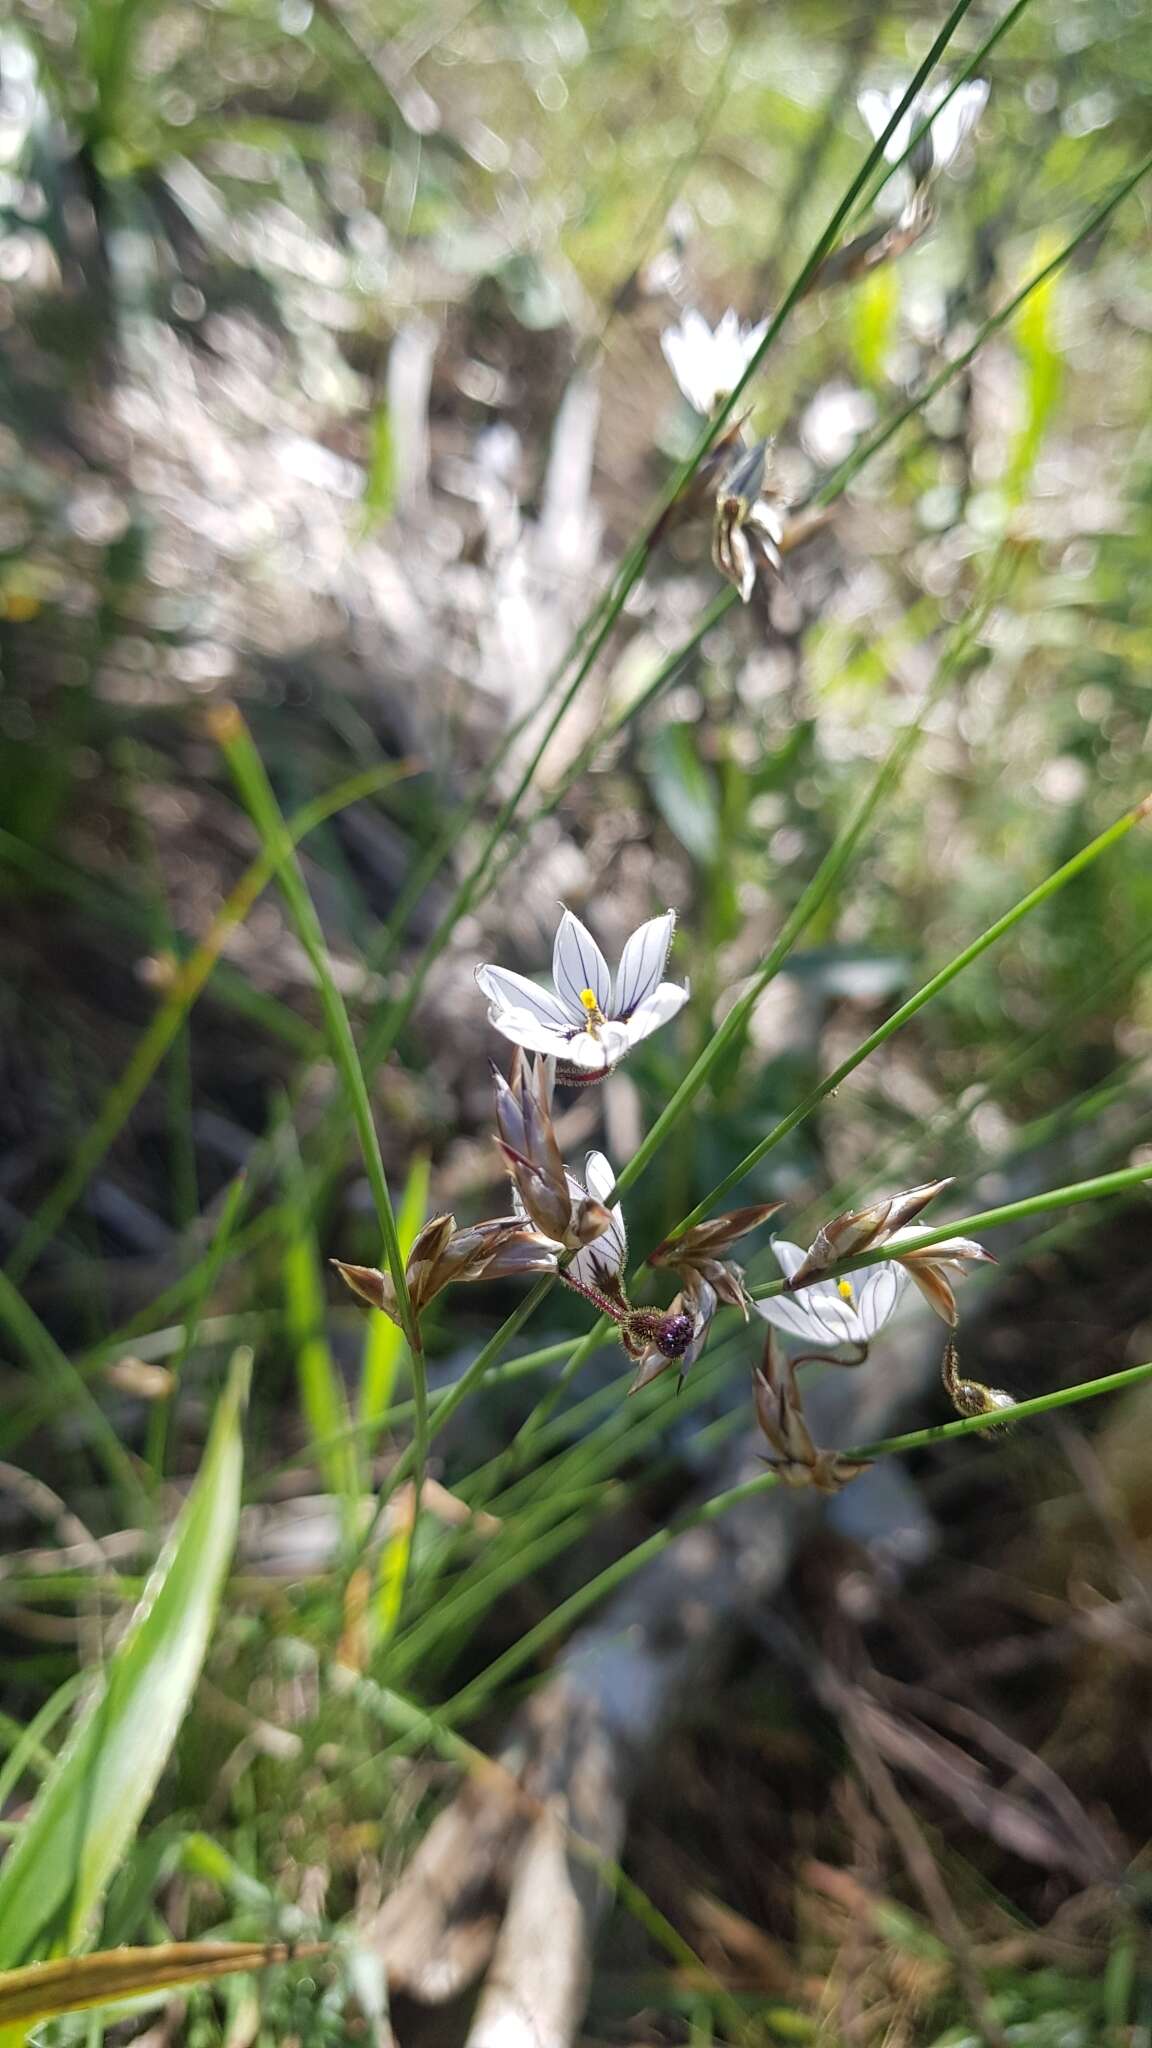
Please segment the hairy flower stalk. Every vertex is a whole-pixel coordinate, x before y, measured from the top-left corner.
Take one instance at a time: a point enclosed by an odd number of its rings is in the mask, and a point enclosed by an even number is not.
[[[942,1362],[942,1378],[945,1389],[960,1416],[986,1415],[1002,1410],[1010,1410],[1016,1406],[1015,1399],[1006,1391],[960,1375],[958,1351],[954,1341],[950,1339],[946,1347]],[[1007,1424],[998,1427],[1008,1428]]]

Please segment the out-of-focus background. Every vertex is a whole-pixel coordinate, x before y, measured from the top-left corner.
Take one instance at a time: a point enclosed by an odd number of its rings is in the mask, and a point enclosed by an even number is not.
[[[370,1191],[328,1051],[311,963],[274,886],[220,746],[222,703],[238,705],[289,822],[364,1062],[389,1181],[405,1216],[501,1213],[487,1059],[502,1052],[472,977],[481,959],[543,975],[561,901],[587,919],[611,959],[640,920],[674,904],[687,1009],[602,1087],[564,1098],[564,1147],[626,1160],[759,965],[878,764],[946,665],[917,744],[853,862],[627,1205],[636,1244],[652,1244],[918,985],[1146,792],[1152,638],[1151,179],[1128,195],[835,496],[775,582],[670,665],[720,587],[699,521],[659,546],[569,709],[546,736],[564,653],[699,434],[659,344],[688,308],[761,320],[790,287],[870,146],[856,94],[905,84],[944,20],[935,8],[669,1],[16,0],[0,30],[0,1526],[0,1842],[12,1843],[202,1455],[210,1416],[238,1344],[253,1349],[241,1546],[170,1761],[83,1940],[340,1937],[361,1975],[323,1963],[151,1999],[134,2016],[54,2022],[51,2038],[221,2044],[387,2038],[359,1945],[439,1816],[456,1816],[455,1878],[477,1857],[476,1966],[427,1984],[405,1949],[392,2019],[401,2043],[463,2041],[508,1890],[452,1801],[470,1766],[454,1739],[495,1754],[548,1683],[562,1627],[431,1737],[396,1702],[433,1713],[712,1480],[755,1346],[733,1341],[677,1402],[667,1379],[626,1412],[610,1346],[556,1397],[559,1358],[474,1395],[433,1443],[434,1526],[412,1557],[359,1512],[407,1442],[405,1352],[328,1283],[327,1257],[377,1258]],[[699,1678],[629,1725],[628,1824],[608,1833],[627,1878],[586,1917],[590,1979],[568,2016],[591,2041],[1148,2043],[1151,1404],[1147,1387],[1067,1421],[923,1453],[862,1513],[788,1537],[772,1599],[738,1605]],[[1137,1162],[1152,1136],[1152,869],[1137,830],[980,957],[745,1180],[742,1200],[788,1200],[790,1237],[857,1197],[951,1173],[958,1216]],[[1138,167],[1152,131],[1152,45],[1140,0],[1032,0],[987,54],[988,106],[934,190],[934,224],[908,252],[801,300],[748,393],[752,430],[773,437],[773,486],[797,516]],[[1152,1358],[1147,1199],[1036,1218],[965,1298],[967,1367],[1022,1398]],[[432,1387],[460,1377],[524,1287],[458,1289],[428,1321]],[[903,1426],[947,1419],[933,1365],[943,1333],[916,1326]],[[509,1356],[581,1334],[585,1307],[555,1289]],[[954,77],[1002,18],[976,0],[957,25],[941,74]],[[499,1462],[540,1399],[555,1401],[528,1460]]]

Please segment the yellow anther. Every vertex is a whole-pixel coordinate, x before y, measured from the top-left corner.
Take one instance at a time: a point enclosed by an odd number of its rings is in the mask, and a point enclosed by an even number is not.
[[[580,994],[579,1000],[584,1008],[590,1013],[598,1012],[599,1007],[595,993],[590,989],[585,988]]]
[[[838,1283],[838,1291],[842,1299],[851,1306],[855,1305],[854,1293],[851,1282],[846,1278],[841,1278]]]

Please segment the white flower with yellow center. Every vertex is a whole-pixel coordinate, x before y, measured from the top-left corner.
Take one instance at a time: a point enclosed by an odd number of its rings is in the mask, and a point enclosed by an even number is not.
[[[714,330],[695,309],[687,310],[678,326],[663,330],[661,347],[682,394],[691,406],[704,417],[710,416],[719,402],[736,388],[767,333],[767,321],[746,328],[733,308],[728,309]]]
[[[753,1301],[753,1308],[766,1320],[793,1336],[825,1348],[843,1344],[867,1345],[894,1313],[908,1280],[908,1274],[892,1260],[861,1268],[838,1280],[830,1278],[812,1282],[794,1294],[783,1294]],[[786,1279],[798,1270],[807,1255],[801,1247],[782,1239],[774,1239],[771,1246]]]
[[[662,980],[675,928],[675,913],[671,910],[639,927],[626,942],[614,981],[604,956],[585,926],[571,912],[565,911],[555,938],[552,970],[554,994],[518,973],[487,964],[476,969],[477,983],[489,1001],[489,1020],[504,1036],[526,1049],[549,1055],[586,1075],[606,1074],[640,1041],[675,1016],[687,999],[688,989]]]

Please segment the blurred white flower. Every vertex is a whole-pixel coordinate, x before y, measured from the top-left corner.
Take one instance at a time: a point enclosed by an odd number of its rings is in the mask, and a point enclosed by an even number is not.
[[[753,1308],[767,1321],[796,1337],[825,1348],[843,1344],[866,1345],[891,1318],[907,1283],[908,1274],[892,1260],[859,1269],[843,1279],[816,1280],[795,1294],[783,1294],[753,1301]],[[786,1280],[796,1273],[808,1254],[800,1247],[783,1239],[773,1239],[772,1248]]]
[[[763,440],[740,457],[719,486],[716,499],[712,550],[714,566],[736,587],[744,603],[749,603],[759,574],[779,574],[783,566],[780,548],[784,527],[779,509],[760,493],[764,485],[769,449]]]
[[[949,87],[942,81],[917,96],[903,114],[884,146],[885,159],[894,164],[905,154],[916,130],[931,117],[933,125],[913,150],[906,167],[915,186],[922,186],[949,166],[985,108],[990,90],[985,80],[966,80],[948,99]],[[856,104],[875,141],[879,140],[907,89],[903,84],[888,91],[870,88],[860,93]]]
[[[695,309],[686,311],[679,325],[665,330],[661,337],[662,350],[685,399],[702,416],[710,416],[719,401],[734,390],[767,333],[768,320],[747,328],[731,307],[713,330]]]
[[[639,927],[625,943],[614,983],[606,960],[588,930],[572,913],[565,911],[556,935],[552,969],[555,994],[521,975],[487,963],[476,969],[477,983],[489,1001],[489,1020],[502,1034],[525,1049],[555,1056],[564,1064],[586,1074],[607,1074],[637,1043],[675,1016],[687,999],[688,989],[661,979],[675,928],[675,912],[671,910]]]

